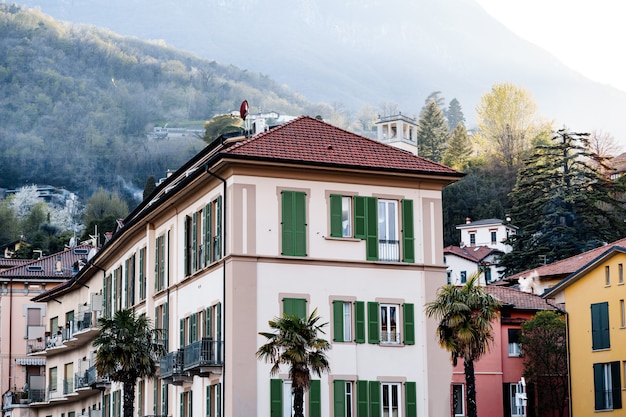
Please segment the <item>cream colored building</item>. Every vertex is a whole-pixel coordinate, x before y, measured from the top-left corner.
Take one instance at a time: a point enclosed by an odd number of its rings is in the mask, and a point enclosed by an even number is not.
[[[158,379],[138,382],[135,400],[136,416],[288,416],[292,409],[288,368],[283,368],[278,376],[270,376],[270,365],[257,360],[255,352],[266,341],[258,332],[269,331],[268,321],[285,313],[308,315],[315,309],[327,325],[326,338],[333,343],[329,355],[331,372],[315,378],[306,397],[306,417],[353,415],[366,408],[381,415],[450,416],[450,355],[438,347],[434,322],[424,316],[423,306],[447,280],[443,260],[441,188],[462,177],[458,172],[387,145],[347,132],[310,117],[301,117],[251,138],[218,139],[169,177],[125,220],[124,224],[73,281],[39,297],[53,315],[60,317],[82,304],[93,320],[126,307],[147,315],[164,331],[168,354],[162,359]],[[96,334],[90,325],[61,346],[45,349],[47,382],[45,400],[31,405],[35,416],[121,416],[121,388],[90,373],[94,351],[90,342]]]

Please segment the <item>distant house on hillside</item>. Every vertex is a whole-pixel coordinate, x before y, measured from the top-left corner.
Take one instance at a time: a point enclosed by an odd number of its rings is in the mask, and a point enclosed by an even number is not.
[[[511,252],[511,247],[503,243],[506,239],[517,231],[516,227],[499,219],[485,219],[472,222],[468,217],[465,223],[455,227],[461,232],[460,246],[450,246],[444,247],[444,261],[447,266],[448,283],[459,285],[464,284],[469,276],[478,271],[481,273],[480,280],[480,285],[486,285],[498,280],[502,272],[497,264],[500,254]]]

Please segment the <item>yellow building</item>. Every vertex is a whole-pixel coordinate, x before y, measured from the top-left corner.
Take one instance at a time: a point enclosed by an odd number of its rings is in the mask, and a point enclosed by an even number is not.
[[[605,412],[612,416],[626,416],[626,411],[623,407],[623,395],[622,390],[626,385],[626,312],[625,308],[626,288],[624,281],[624,266],[626,262],[626,248],[619,246],[608,247],[604,252],[542,295],[564,305],[567,313],[570,380],[570,403],[571,415],[575,417],[588,416],[600,411]]]

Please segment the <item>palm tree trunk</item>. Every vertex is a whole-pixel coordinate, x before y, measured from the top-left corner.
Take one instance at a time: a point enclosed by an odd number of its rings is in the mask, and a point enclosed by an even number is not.
[[[129,382],[127,381],[123,383],[123,417],[133,417],[134,413],[135,384],[135,382]]]
[[[467,401],[467,405],[468,417],[477,417],[476,389],[474,367],[474,360],[466,358],[464,360],[464,368],[466,385]]]
[[[293,388],[294,396],[294,417],[304,417],[303,407],[304,403],[304,391],[303,387],[295,387]]]

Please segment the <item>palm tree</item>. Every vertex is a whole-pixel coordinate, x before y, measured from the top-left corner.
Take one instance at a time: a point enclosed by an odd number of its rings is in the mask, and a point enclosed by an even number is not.
[[[467,393],[467,399],[468,417],[477,417],[476,390],[474,364],[488,349],[493,339],[491,322],[496,319],[501,305],[499,301],[478,285],[479,273],[475,273],[470,277],[465,285],[460,287],[449,284],[439,289],[435,300],[426,304],[426,314],[440,321],[436,331],[440,345],[451,353],[452,364],[456,365],[458,356],[463,358]]]
[[[292,392],[294,396],[294,417],[303,417],[304,391],[309,389],[311,382],[311,371],[321,377],[322,372],[330,371],[328,360],[325,352],[331,348],[330,342],[318,337],[318,332],[324,333],[322,328],[329,323],[317,324],[320,318],[317,314],[316,308],[308,318],[302,318],[295,315],[288,315],[269,321],[269,326],[276,331],[272,333],[262,332],[258,333],[267,339],[267,343],[261,346],[257,352],[257,358],[273,364],[270,372],[272,376],[279,373],[281,363],[289,366],[289,376],[292,382]]]
[[[108,375],[112,381],[119,382],[123,384],[123,417],[132,417],[134,413],[135,386],[138,378],[151,378],[156,375],[158,360],[165,352],[165,348],[158,341],[161,330],[152,328],[149,318],[144,315],[137,316],[134,311],[127,309],[116,311],[113,318],[102,318],[98,319],[99,335],[94,339],[93,344],[97,349],[95,363],[96,370],[101,375]]]

